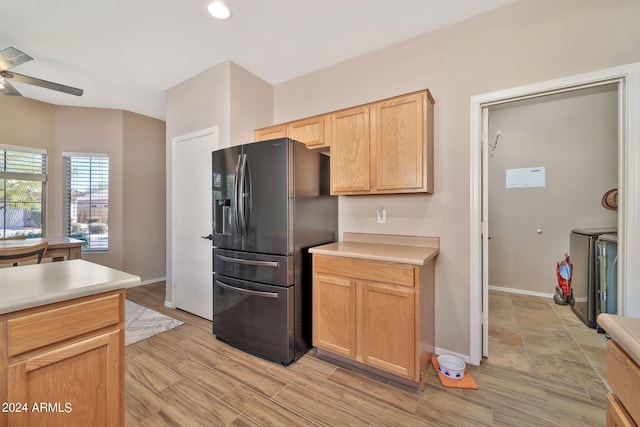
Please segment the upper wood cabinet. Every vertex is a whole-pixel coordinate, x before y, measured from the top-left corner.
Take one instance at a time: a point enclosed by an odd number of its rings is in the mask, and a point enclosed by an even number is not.
[[[323,115],[255,130],[256,141],[278,138],[286,136],[304,143],[310,148],[329,149],[331,157],[331,194],[340,195],[388,194],[397,193],[432,193],[434,189],[433,145],[434,101],[427,89]]]
[[[373,104],[371,108],[371,120],[372,176],[375,192],[394,192],[398,191],[407,192],[433,192],[433,138],[427,135],[432,130],[432,126],[427,126],[427,118],[433,115],[433,108],[427,92],[421,92]]]
[[[330,172],[331,194],[349,194],[367,192],[371,190],[370,165],[371,156],[370,149],[370,123],[369,116],[370,112],[368,107],[358,107],[330,114],[327,119],[330,124],[332,145],[331,152]]]
[[[254,130],[254,138],[256,142],[261,141],[280,138],[286,137],[286,125],[277,125],[269,127],[265,128]]]
[[[260,141],[279,138],[286,137],[305,143],[308,148],[317,149],[326,149],[329,145],[325,138],[325,116],[316,116],[310,118],[259,129],[255,131],[255,140]]]
[[[327,147],[324,135],[325,125],[325,118],[322,116],[317,116],[311,118],[288,123],[286,127],[287,129],[287,136],[295,140],[305,143],[306,147],[313,148]]]
[[[433,192],[433,100],[427,90],[372,103],[356,109],[368,117],[368,128],[366,134],[357,127],[359,123],[343,123],[342,127],[338,122],[340,115],[356,108],[332,114],[335,118],[333,131],[331,151],[331,194],[343,195]]]

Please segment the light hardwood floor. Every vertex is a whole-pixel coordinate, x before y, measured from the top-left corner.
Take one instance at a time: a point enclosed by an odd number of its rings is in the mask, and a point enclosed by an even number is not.
[[[605,422],[605,390],[587,385],[570,384],[560,379],[548,378],[486,361],[479,367],[469,367],[469,371],[479,386],[479,390],[450,389],[441,386],[434,370],[430,368],[425,391],[416,391],[352,369],[346,369],[318,359],[311,351],[288,367],[265,361],[237,350],[215,339],[211,332],[211,322],[184,312],[164,307],[164,282],[127,290],[127,299],[185,321],[184,325],[126,347],[126,426],[285,426],[308,425],[326,426],[355,425],[388,426],[476,426],[490,425],[513,426],[603,426]]]

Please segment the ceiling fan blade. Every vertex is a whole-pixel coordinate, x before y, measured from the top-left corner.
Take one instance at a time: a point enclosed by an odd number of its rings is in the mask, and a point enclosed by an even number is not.
[[[4,95],[15,96],[21,96],[20,92],[17,91],[8,81],[4,80],[0,86],[0,93],[3,93]]]
[[[0,52],[0,71],[4,71],[22,63],[32,60],[33,58],[17,49],[12,47],[8,47]]]
[[[1,73],[4,77],[8,79],[12,79],[18,82],[25,83],[49,89],[73,95],[80,96],[83,94],[83,90],[81,89],[52,82],[28,76],[20,74],[14,72],[2,71]]]

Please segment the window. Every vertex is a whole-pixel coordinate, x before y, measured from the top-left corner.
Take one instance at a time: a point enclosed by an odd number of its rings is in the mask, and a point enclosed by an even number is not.
[[[109,164],[108,154],[63,153],[64,204],[63,208],[64,230],[67,236],[86,241],[83,251],[108,251]]]
[[[45,187],[47,179],[47,150],[34,149],[0,144],[0,238],[22,235],[29,237],[40,237],[44,235],[45,213]]]

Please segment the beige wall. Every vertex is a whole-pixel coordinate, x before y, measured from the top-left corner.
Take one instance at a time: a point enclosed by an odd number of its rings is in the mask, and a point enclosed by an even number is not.
[[[618,158],[617,142],[618,138],[617,85],[602,87],[505,104],[490,108],[489,119],[489,143],[494,145],[497,130],[501,131],[497,144],[488,163],[489,167],[489,281],[490,285],[552,295],[557,284],[555,265],[569,249],[569,234],[575,228],[608,227],[617,226],[617,212],[604,209],[601,205],[601,198],[608,189],[617,188]],[[534,188],[506,188],[505,174],[507,169],[545,166],[545,186]]]
[[[229,145],[233,146],[254,141],[254,129],[272,124],[273,114],[273,86],[262,80],[235,64],[230,62],[230,104],[229,108],[230,120],[230,134]]]
[[[166,136],[166,249],[167,276],[166,301],[173,302],[172,284],[171,247],[172,243],[171,232],[172,217],[171,213],[172,197],[171,193],[172,173],[172,139],[176,137],[194,132],[214,126],[218,127],[218,140],[221,148],[248,142],[253,139],[253,130],[258,127],[255,123],[268,124],[272,121],[273,101],[273,88],[267,83],[231,62],[225,62],[202,73],[168,90],[166,94],[167,131]]]
[[[434,195],[345,197],[340,198],[340,231],[428,235],[440,236],[441,251],[436,263],[436,346],[463,355],[470,354],[470,303],[469,299],[470,231],[470,96],[639,61],[640,52],[635,43],[640,37],[637,19],[640,14],[640,2],[633,0],[523,0],[515,4],[499,9],[447,28],[336,65],[276,86],[274,92],[274,122],[281,122],[429,87],[435,99],[435,191]],[[375,219],[376,206],[381,204],[387,208],[387,224],[377,224]]]
[[[123,216],[125,220],[123,226],[123,244],[126,256],[123,261],[123,270],[138,275],[145,280],[152,280],[164,277],[166,268],[164,247],[166,238],[165,229],[166,220],[165,207],[165,122],[145,116],[125,111],[123,115]]]
[[[145,223],[145,231],[155,230],[155,235],[164,233],[164,193],[151,192],[140,197],[133,197],[130,192],[134,187],[147,184],[152,185],[159,176],[160,185],[164,186],[164,122],[118,110],[57,106],[21,97],[0,96],[0,143],[48,149],[47,236],[62,235],[62,152],[107,153],[110,159],[110,189],[109,226],[110,248],[107,253],[82,254],[84,259],[139,275],[145,281],[164,278],[164,239],[163,235],[154,245],[148,245],[144,255],[138,246],[132,246],[123,234],[145,222],[147,209],[160,212],[160,227]],[[161,158],[158,163],[145,163],[151,167],[145,177],[139,177],[136,168],[140,162],[146,162],[146,155],[151,159]],[[125,191],[125,177],[137,179],[136,183],[127,183],[130,187]],[[145,159],[134,158],[144,151]],[[144,209],[138,200],[145,198]],[[132,145],[125,149],[124,143]],[[125,208],[125,203],[133,204]]]
[[[57,209],[51,213],[49,235],[62,235],[62,156],[62,152],[106,153],[109,157],[109,249],[107,253],[83,253],[83,259],[118,269],[123,269],[124,252],[123,243],[123,181],[122,177],[123,169],[123,150],[122,146],[123,130],[122,110],[117,110],[57,106],[55,110],[56,125],[55,130],[55,143],[54,148],[49,154],[49,193],[51,202],[56,201]]]

